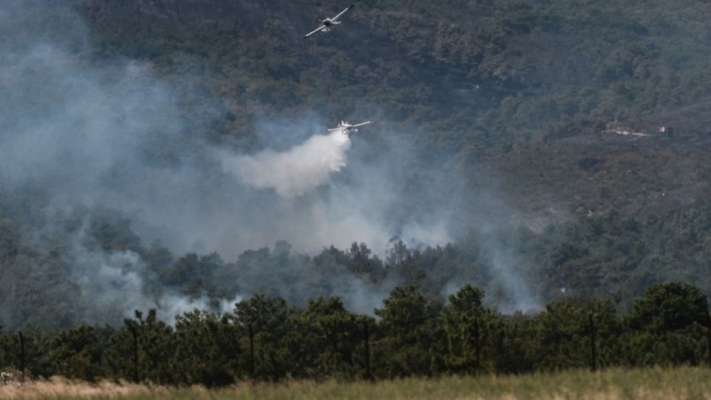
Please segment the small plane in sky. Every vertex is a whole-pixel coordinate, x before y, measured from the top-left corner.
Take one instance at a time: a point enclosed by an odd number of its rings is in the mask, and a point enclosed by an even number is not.
[[[302,38],[305,39],[320,31],[324,32],[328,32],[333,26],[342,23],[336,20],[341,16],[347,11],[355,6],[351,3],[347,8],[333,18],[327,18],[322,21],[320,27],[309,33]]]
[[[372,121],[368,121],[353,125],[350,124],[344,121],[341,121],[339,125],[335,128],[328,129],[328,131],[338,131],[338,130],[342,131],[347,134],[358,132],[357,126],[358,127],[372,123]]]

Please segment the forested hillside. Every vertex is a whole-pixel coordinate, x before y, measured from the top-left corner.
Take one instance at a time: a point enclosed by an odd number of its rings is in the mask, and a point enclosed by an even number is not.
[[[695,284],[703,293],[710,294],[709,266],[709,124],[711,12],[705,2],[521,1],[361,1],[332,32],[302,39],[324,17],[334,15],[346,5],[304,0],[251,3],[244,1],[91,0],[41,1],[0,0],[0,323],[7,329],[55,329],[87,324],[118,324],[137,309],[155,308],[163,321],[192,308],[231,312],[235,303],[260,293],[305,308],[313,298],[338,296],[349,311],[371,315],[397,286],[410,285],[437,308],[466,283],[485,291],[484,304],[497,312],[541,311],[549,301],[579,297],[609,300],[624,312],[653,284],[675,280]],[[323,144],[326,130],[342,120],[375,122],[355,134]],[[265,175],[264,181],[251,180],[239,168],[258,165],[248,175]],[[658,134],[659,125],[670,127],[673,134]]]
[[[166,2],[95,2],[86,12],[107,53],[151,60],[166,74],[184,80],[186,70],[194,86],[201,87],[220,101],[198,115],[222,115],[210,138],[240,146],[260,146],[251,127],[266,115],[288,116],[314,112],[332,124],[344,118],[379,120],[370,130],[369,140],[395,134],[408,136],[432,158],[453,158],[480,187],[498,187],[501,177],[507,190],[525,185],[529,189],[524,201],[515,193],[516,207],[547,218],[554,217],[540,211],[548,207],[582,215],[622,208],[628,213],[669,201],[701,198],[708,199],[707,180],[696,172],[708,168],[703,156],[711,123],[707,110],[711,88],[709,84],[709,11],[702,1],[688,1],[673,7],[665,2],[637,4],[504,1],[453,2],[442,8],[426,2],[364,1],[346,18],[344,28],[303,42],[299,36],[312,28],[318,17],[334,12],[321,2],[309,2],[252,6],[205,1],[188,5]],[[635,137],[627,142],[599,133],[611,127],[654,135],[659,125],[673,127],[675,139]],[[579,167],[589,157],[602,166],[591,171]],[[558,139],[585,136],[580,147]],[[506,171],[491,183],[489,161],[497,172]],[[567,174],[577,170],[591,185]],[[601,169],[607,175],[591,177]],[[609,172],[609,165],[624,164]],[[189,104],[190,111],[201,105]]]
[[[577,135],[587,130],[597,132],[610,123],[690,104],[709,95],[708,26],[709,11],[704,1],[625,3],[608,2],[452,1],[443,7],[426,1],[362,1],[344,20],[343,29],[302,41],[301,36],[315,27],[318,18],[337,12],[341,8],[317,1],[277,2],[263,5],[202,1],[184,4],[164,1],[116,1],[90,0],[83,10],[105,53],[150,60],[167,75],[182,76],[186,70],[200,76],[192,83],[202,85],[223,102],[226,120],[214,134],[216,138],[246,135],[256,112],[279,113],[316,112],[332,122],[346,116],[382,116],[381,133],[393,128],[409,128],[421,143],[446,154],[475,155],[535,143],[550,137]]]

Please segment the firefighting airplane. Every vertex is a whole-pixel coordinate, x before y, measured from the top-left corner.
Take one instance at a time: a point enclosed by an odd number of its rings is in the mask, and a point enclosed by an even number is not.
[[[358,132],[357,126],[358,127],[372,123],[372,121],[368,121],[361,123],[353,125],[350,124],[344,121],[340,121],[342,122],[335,128],[328,129],[328,131],[341,131],[346,134]]]
[[[333,18],[327,18],[322,21],[320,27],[304,36],[303,39],[305,39],[320,31],[324,32],[328,32],[333,26],[342,23],[336,20],[355,5],[350,4],[347,8]]]

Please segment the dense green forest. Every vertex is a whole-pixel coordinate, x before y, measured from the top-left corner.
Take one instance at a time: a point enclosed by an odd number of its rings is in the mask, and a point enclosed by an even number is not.
[[[380,132],[403,130],[437,154],[457,155],[470,160],[555,138],[599,131],[611,123],[627,121],[693,104],[710,96],[708,59],[709,13],[704,1],[689,0],[673,6],[661,1],[640,3],[545,1],[452,1],[442,8],[425,1],[362,1],[346,19],[342,29],[303,42],[300,37],[322,16],[335,12],[320,1],[277,2],[268,6],[209,0],[185,4],[159,0],[147,1],[76,0],[51,2],[27,11],[19,2],[6,0],[5,30],[28,28],[34,20],[42,24],[41,40],[51,37],[77,54],[106,58],[121,57],[150,62],[161,75],[178,86],[181,105],[195,126],[208,120],[212,127],[196,134],[236,146],[260,146],[253,125],[262,116],[316,113],[331,122],[348,117],[381,117]],[[65,6],[68,2],[83,16],[91,35],[83,37]],[[706,131],[708,127],[676,121]]]
[[[301,32],[309,30],[318,16],[335,12],[326,4],[314,1],[255,6],[206,0],[190,6],[155,0],[149,6],[134,2],[89,1],[83,11],[97,36],[103,53],[149,60],[168,77],[183,79],[186,69],[194,78],[190,85],[200,85],[222,102],[225,118],[211,134],[214,140],[241,140],[250,135],[250,120],[259,114],[316,112],[332,121],[348,116],[382,116],[383,130],[403,128],[435,153],[477,158],[550,139],[604,129],[609,124],[691,104],[710,95],[709,77],[709,11],[704,1],[624,3],[608,1],[583,2],[547,1],[451,1],[444,8],[425,1],[360,1],[339,30],[301,42]]]
[[[523,1],[451,1],[444,7],[425,1],[361,1],[334,32],[301,40],[319,19],[341,9],[317,0],[263,4],[206,0],[192,2],[108,0],[36,1],[0,0],[0,324],[4,327],[2,364],[18,367],[16,330],[23,329],[30,343],[30,371],[42,375],[131,377],[132,332],[140,330],[139,379],[170,383],[224,384],[253,374],[265,380],[292,377],[362,376],[365,368],[363,326],[372,327],[373,375],[380,377],[465,372],[526,372],[588,365],[589,315],[596,321],[600,365],[697,364],[704,358],[705,295],[711,294],[709,275],[711,222],[708,116],[711,26],[706,2]],[[342,120],[376,120],[351,140],[347,162],[323,185],[295,199],[238,184],[220,165],[219,150],[241,155],[287,150]],[[692,314],[680,322],[650,318],[662,295]],[[253,372],[247,354],[250,323],[260,352]],[[672,125],[674,135],[657,135],[656,125]],[[120,323],[127,315],[150,308],[154,312]],[[212,362],[189,369],[205,353]],[[419,315],[400,316],[400,303]],[[471,337],[479,329],[482,341],[472,348]],[[673,281],[696,286],[654,286]]]

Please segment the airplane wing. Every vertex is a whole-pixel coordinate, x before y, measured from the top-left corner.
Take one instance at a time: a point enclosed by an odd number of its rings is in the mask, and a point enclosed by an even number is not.
[[[331,21],[335,21],[336,20],[347,11],[355,6],[352,4],[350,4],[347,8],[333,18],[332,17]]]
[[[305,39],[318,32],[324,29],[325,27],[325,25],[321,25],[320,27],[309,33],[305,35],[304,35],[303,39]]]
[[[372,123],[372,121],[368,121],[354,125],[350,126],[353,127],[357,127],[365,125]]]

